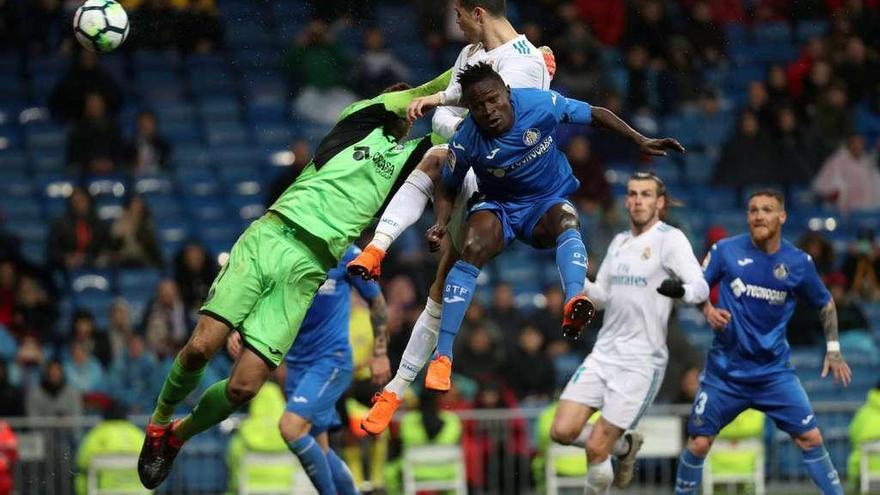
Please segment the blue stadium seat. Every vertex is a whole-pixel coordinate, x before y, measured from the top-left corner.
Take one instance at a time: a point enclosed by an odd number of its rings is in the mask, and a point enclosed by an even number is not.
[[[804,20],[798,22],[795,30],[796,38],[799,42],[804,42],[813,37],[823,37],[828,30],[828,22],[825,20]]]
[[[237,86],[237,82],[232,74],[223,70],[208,72],[195,70],[189,73],[190,86],[193,93],[201,96],[214,95],[233,95]]]
[[[162,124],[162,135],[168,139],[175,147],[181,144],[200,144],[203,139],[200,129],[192,122],[180,123],[171,122]]]
[[[155,106],[163,104],[181,103],[186,100],[186,95],[184,89],[178,81],[174,80],[167,81],[141,81],[136,84],[137,89],[145,103],[151,106]]]
[[[252,221],[260,217],[265,211],[265,207],[263,203],[263,198],[259,195],[253,196],[231,196],[228,200],[229,207],[232,211],[236,212],[239,218],[244,221]]]
[[[114,291],[114,277],[112,272],[108,270],[100,270],[83,269],[77,270],[70,274],[69,279],[69,289],[71,293],[76,294],[87,292],[98,292],[110,294]]]
[[[691,183],[698,184],[708,184],[713,176],[715,164],[713,159],[705,153],[690,151],[685,156],[685,176]]]
[[[282,148],[286,147],[293,139],[294,133],[288,124],[257,124],[254,132],[257,143],[263,146]]]
[[[31,150],[31,162],[33,166],[33,170],[38,173],[62,173],[65,169],[65,159],[63,149],[47,149],[37,148]]]
[[[262,48],[271,47],[277,45],[279,41],[274,35],[271,29],[267,29],[266,25],[243,23],[238,23],[228,26],[225,37],[229,46],[239,48]]]
[[[246,116],[248,121],[255,125],[257,129],[267,124],[281,125],[282,123],[286,124],[289,120],[289,111],[286,105],[281,105],[274,103],[256,103],[248,97],[249,104],[246,111]]]
[[[181,60],[179,52],[175,50],[158,51],[150,50],[141,50],[133,53],[131,57],[134,66],[137,72],[153,70],[154,69],[167,70],[169,67],[174,68],[178,66]]]
[[[245,144],[249,141],[249,133],[246,127],[237,121],[233,121],[212,123],[209,120],[206,124],[206,135],[209,145],[216,146],[226,145]]]
[[[48,235],[48,225],[44,222],[36,220],[11,220],[5,223],[5,228],[24,243],[33,243],[45,245]]]
[[[112,294],[99,291],[86,291],[76,294],[73,298],[73,302],[76,308],[86,310],[90,312],[95,317],[96,323],[99,328],[105,328],[109,320],[109,312],[115,298]]]
[[[203,98],[198,104],[199,112],[204,122],[234,121],[239,118],[239,104],[234,98],[224,97]]]
[[[288,98],[288,91],[287,86],[278,78],[272,81],[246,83],[244,90],[246,100],[251,104],[276,106],[285,111]]]
[[[183,243],[191,237],[189,221],[178,218],[179,219],[156,220],[156,230],[158,239],[162,242],[172,242]]]
[[[20,150],[22,147],[23,141],[21,137],[21,133],[16,128],[8,127],[0,127],[0,153],[10,152],[16,150]],[[0,91],[4,91],[1,88]]]
[[[173,194],[175,187],[173,180],[170,177],[160,174],[144,176],[134,179],[132,186],[133,192],[139,195],[145,196],[154,195],[169,195]]]
[[[200,240],[206,243],[216,243],[218,242],[227,244],[230,248],[242,230],[239,225],[231,225],[228,221],[206,222],[200,222],[196,225],[197,235]]]
[[[724,25],[724,33],[729,44],[735,46],[748,44],[749,38],[749,34],[745,26],[745,25],[737,23],[729,23]]]
[[[156,194],[145,196],[149,210],[153,219],[157,221],[166,220],[171,220],[179,218],[184,212],[176,197],[169,195],[165,196]]]
[[[177,83],[182,79],[177,72],[166,67],[147,70],[140,70],[135,75],[135,80],[139,87],[143,87],[154,84],[162,84],[169,85]]]
[[[12,221],[38,221],[42,218],[41,207],[39,201],[30,197],[25,198],[19,197],[10,197],[2,196],[0,199],[0,210],[4,217]]]
[[[751,48],[751,54],[754,60],[767,63],[777,63],[791,61],[796,59],[798,55],[798,49],[794,44],[788,43],[780,42],[778,43],[757,45]]]
[[[11,173],[10,176],[0,181],[0,198],[16,198],[29,199],[37,194],[37,190],[32,181],[26,178],[13,178]],[[4,166],[0,163],[0,170]]]
[[[752,26],[752,34],[756,45],[770,45],[782,43],[788,43],[791,39],[791,31],[788,23],[784,22],[768,22],[764,23],[757,23]]]
[[[179,145],[174,148],[172,158],[175,168],[179,171],[184,169],[199,168],[203,168],[209,166],[211,162],[211,157],[209,149],[200,145]]]
[[[223,70],[226,66],[226,61],[222,54],[192,54],[187,57],[185,61],[186,67],[191,71],[201,71],[210,72]]]
[[[57,77],[58,73],[63,73],[71,61],[66,57],[61,55],[42,55],[44,56],[32,57],[26,59],[28,70],[32,76],[48,74]]]
[[[66,133],[63,127],[57,126],[43,126],[37,127],[31,126],[26,128],[25,137],[25,142],[29,148],[63,148],[66,142]]]
[[[161,134],[165,124],[173,122],[180,123],[195,123],[197,116],[194,107],[185,103],[183,104],[178,104],[157,106],[155,111],[159,121],[159,128]]]
[[[211,196],[188,197],[184,202],[188,217],[200,222],[207,221],[222,221],[230,216],[225,203],[222,198],[211,195]]]
[[[281,67],[282,59],[281,53],[276,50],[264,48],[258,48],[252,49],[246,48],[242,48],[234,51],[231,56],[232,64],[252,70],[257,70],[266,71],[267,74],[277,73],[277,70]]]
[[[18,151],[5,151],[0,153],[0,171],[9,172],[8,176],[23,176],[27,175],[28,169],[28,159],[24,152]]]
[[[124,295],[135,292],[153,292],[161,277],[160,271],[156,269],[146,268],[142,269],[120,269],[117,275],[117,290]]]

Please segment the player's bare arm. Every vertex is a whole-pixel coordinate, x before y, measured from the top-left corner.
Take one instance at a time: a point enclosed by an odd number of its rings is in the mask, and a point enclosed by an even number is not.
[[[370,367],[372,375],[372,380],[375,384],[384,385],[390,379],[390,362],[387,354],[388,340],[388,333],[387,326],[388,316],[387,305],[383,295],[381,293],[370,302],[370,319],[373,330],[373,355],[370,363]]]
[[[821,375],[824,379],[828,374],[829,370],[832,372],[835,383],[841,383],[846,387],[851,382],[852,374],[850,367],[845,361],[840,350],[840,345],[838,337],[838,322],[835,303],[832,298],[819,312],[819,316],[827,342],[827,350]]]
[[[455,198],[456,192],[451,190],[441,181],[435,189],[434,202],[434,206],[436,214],[436,222],[434,226],[430,227],[426,233],[426,238],[428,242],[431,252],[437,252],[440,248],[441,242],[447,231]]]
[[[662,138],[658,139],[646,137],[634,129],[607,108],[593,106],[592,109],[592,118],[591,122],[593,126],[609,130],[617,133],[627,138],[639,147],[640,152],[646,155],[655,156],[666,156],[668,150],[672,150],[682,153],[686,152],[685,148],[676,140],[672,138]]]

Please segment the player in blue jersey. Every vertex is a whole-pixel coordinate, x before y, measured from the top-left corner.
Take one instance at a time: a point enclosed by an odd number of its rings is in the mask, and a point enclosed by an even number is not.
[[[665,155],[668,149],[685,151],[675,139],[651,139],[644,137],[608,110],[564,97],[556,92],[530,88],[510,89],[488,63],[479,63],[463,69],[458,78],[469,114],[450,140],[448,162],[435,204],[438,223],[428,234],[435,245],[445,233],[455,193],[460,187],[468,170],[474,169],[481,196],[473,199],[465,226],[465,240],[460,258],[445,279],[437,357],[430,363],[425,386],[437,390],[448,390],[451,385],[452,344],[472,298],[480,268],[516,238],[538,248],[556,248],[556,261],[566,296],[566,302],[562,327],[565,334],[576,337],[593,316],[593,305],[583,292],[587,269],[587,252],[580,234],[577,212],[566,198],[580,186],[565,156],[556,146],[556,129],[560,123],[590,124],[617,132],[631,139],[647,155]]]
[[[370,364],[374,383],[383,384],[390,378],[390,366],[387,354],[387,308],[378,283],[347,275],[346,265],[361,252],[352,245],[337,266],[329,271],[327,279],[319,289],[305,317],[298,335],[286,357],[287,371],[285,386],[287,406],[280,422],[280,431],[290,450],[296,455],[320,495],[352,495],[358,493],[350,472],[343,462],[329,446],[327,430],[341,424],[335,405],[352,381],[353,359],[349,336],[349,324],[352,286],[369,304],[374,336],[373,358]],[[231,355],[237,356],[241,348],[241,340],[238,333],[232,333],[228,345]]]
[[[749,233],[723,240],[714,246],[704,262],[704,275],[710,287],[718,283],[720,288],[718,308],[707,302],[703,308],[704,314],[716,332],[688,423],[688,443],[679,460],[675,494],[695,494],[700,484],[703,462],[717,433],[743,411],[752,408],[765,412],[779,428],[789,434],[801,451],[807,471],[823,494],[842,494],[843,490],[826,449],[808,398],[790,362],[790,350],[786,337],[786,327],[799,297],[818,309],[827,342],[827,350],[821,376],[825,377],[831,370],[835,381],[847,386],[851,380],[851,371],[841,355],[838,334],[836,309],[832,298],[820,279],[810,256],[781,238],[781,228],[786,219],[784,199],[778,192],[761,190],[751,196],[748,206]]]

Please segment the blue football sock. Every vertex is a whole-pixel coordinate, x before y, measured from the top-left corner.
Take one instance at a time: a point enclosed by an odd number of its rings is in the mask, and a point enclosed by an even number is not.
[[[556,262],[562,281],[566,301],[583,292],[587,271],[587,252],[580,233],[577,229],[568,229],[557,237]]]
[[[455,263],[446,278],[443,296],[443,303],[441,313],[440,330],[437,348],[437,352],[452,359],[453,346],[455,338],[459,330],[466,311],[472,300],[480,270],[475,266],[460,260]]]
[[[358,491],[355,484],[351,471],[331,448],[326,455],[331,472],[334,484],[339,495],[358,495]]]
[[[336,491],[327,458],[320,447],[312,436],[307,435],[299,439],[287,443],[289,449],[296,455],[315,488],[322,495],[335,495]]]
[[[805,466],[811,478],[821,491],[822,495],[843,495],[844,491],[839,479],[839,476],[832,463],[829,454],[823,445],[808,449],[802,450],[802,454]]]
[[[692,495],[697,493],[700,487],[703,469],[704,457],[699,457],[690,452],[686,447],[682,453],[679,459],[676,476],[675,495]]]

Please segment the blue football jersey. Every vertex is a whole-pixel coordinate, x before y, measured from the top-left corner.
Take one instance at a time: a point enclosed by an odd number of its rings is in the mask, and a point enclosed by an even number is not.
[[[492,200],[503,200],[525,201],[551,196],[564,197],[575,191],[579,185],[564,154],[557,147],[556,129],[560,123],[572,123],[589,124],[593,112],[589,104],[565,97],[556,92],[530,88],[511,89],[511,102],[514,112],[514,124],[511,130],[501,136],[487,137],[480,131],[472,117],[467,117],[449,142],[449,156],[444,173],[444,183],[453,190],[459,189],[468,169],[473,168],[478,181],[480,191]]]
[[[357,247],[351,246],[346,252],[339,264],[328,272],[327,279],[317,292],[305,317],[298,334],[286,358],[288,364],[299,364],[313,362],[319,359],[336,358],[351,365],[352,358],[349,337],[349,323],[351,308],[351,291],[352,285],[365,300],[371,301],[380,294],[379,284],[374,281],[365,281],[359,277],[349,277],[345,266],[361,252]]]
[[[704,263],[704,275],[710,287],[720,283],[718,307],[730,311],[731,321],[723,331],[717,331],[707,360],[706,375],[742,381],[760,381],[775,373],[793,370],[790,361],[790,348],[786,338],[786,328],[796,306],[796,297],[802,297],[813,306],[819,308],[831,301],[831,296],[818,275],[811,257],[784,239],[780,248],[775,254],[767,254],[755,247],[749,235],[745,234],[720,241],[712,248]]]

